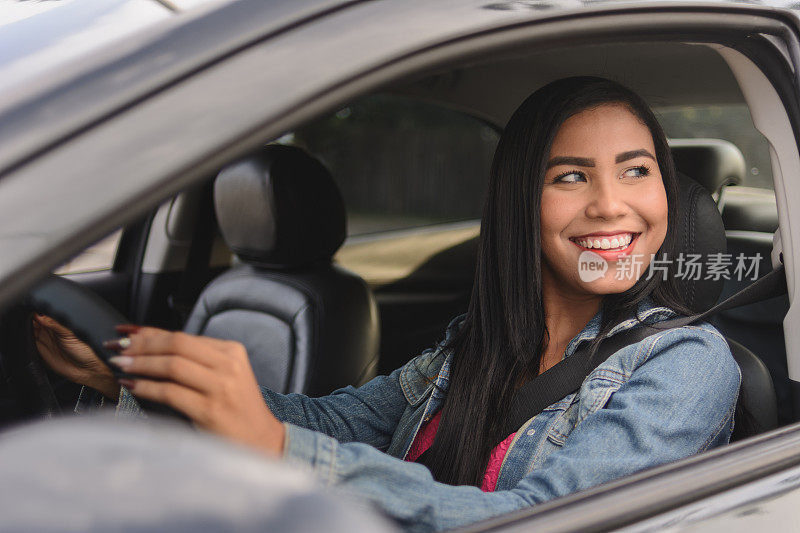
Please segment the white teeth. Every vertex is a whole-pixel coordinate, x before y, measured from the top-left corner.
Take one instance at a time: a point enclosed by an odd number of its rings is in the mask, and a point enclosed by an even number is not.
[[[577,244],[585,248],[605,249],[603,250],[611,249],[624,248],[628,246],[632,240],[632,234],[628,233],[611,238],[594,239],[584,239],[576,240]]]

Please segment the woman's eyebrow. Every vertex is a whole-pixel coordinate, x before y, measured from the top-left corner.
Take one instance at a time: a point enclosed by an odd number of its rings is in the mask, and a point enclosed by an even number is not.
[[[587,158],[572,156],[558,156],[551,159],[547,164],[546,169],[549,169],[555,166],[562,165],[574,165],[586,167],[595,167],[595,160],[591,158]],[[650,152],[645,149],[638,149],[617,154],[615,160],[616,163],[620,163],[641,156],[648,157],[656,161],[656,159]]]
[[[595,159],[570,156],[558,156],[551,159],[547,164],[546,169],[556,166],[561,165],[574,165],[588,167],[595,167]]]
[[[615,159],[615,163],[620,163],[640,156],[652,158],[655,162],[656,159],[650,152],[645,149],[639,149],[637,150],[629,151],[618,154]]]

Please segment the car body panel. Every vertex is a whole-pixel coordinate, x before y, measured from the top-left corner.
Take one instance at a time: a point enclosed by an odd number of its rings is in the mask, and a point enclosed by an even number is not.
[[[0,501],[0,532],[74,532],[85,531],[199,533],[233,531],[241,533],[279,532],[286,533],[367,531],[377,533],[398,533],[398,529],[376,511],[320,486],[309,473],[263,456],[243,447],[235,447],[220,439],[191,430],[180,424],[166,420],[151,421],[146,429],[133,421],[115,420],[107,416],[65,418],[40,422],[5,433],[0,441],[0,455],[14,459],[0,462],[0,478],[8,488]],[[59,453],[50,453],[57,442]]]
[[[159,23],[147,25],[143,30],[129,34],[125,40],[81,56],[43,74],[26,79],[23,87],[14,86],[0,92],[0,169],[11,167],[69,135],[79,131],[218,60],[287,27],[341,5],[341,0],[295,0],[291,2],[269,2],[242,0],[220,5],[214,9],[191,11],[167,18]],[[6,33],[15,39],[15,25],[29,26],[38,21],[28,19],[2,29],[1,34]],[[57,9],[43,15],[57,15]],[[0,79],[7,73],[0,67]],[[123,7],[130,4],[122,0]]]
[[[797,511],[800,504],[800,468],[795,467],[700,501],[631,526],[620,529],[619,533],[648,533],[653,532],[676,533],[710,532],[740,533],[750,533],[755,530],[780,531],[791,531],[797,528]]]
[[[17,85],[17,91],[25,91],[24,87],[30,79],[47,75],[55,69],[84,55],[105,47],[112,47],[140,30],[170,17],[172,11],[152,0],[110,0],[102,2],[25,2],[20,5],[33,7],[50,6],[48,10],[17,20],[5,20],[0,16],[0,71],[4,72],[0,80],[0,92],[10,91]]]

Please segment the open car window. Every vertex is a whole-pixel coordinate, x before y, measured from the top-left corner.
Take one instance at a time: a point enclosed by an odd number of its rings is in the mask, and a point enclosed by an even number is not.
[[[668,138],[679,138],[692,139],[701,138],[720,139],[731,142],[741,151],[746,163],[746,171],[742,178],[742,186],[773,190],[773,180],[768,143],[755,127],[747,105],[743,104],[718,104],[716,105],[692,105],[655,108],[660,122]]]
[[[348,212],[348,235],[351,236],[480,218],[484,191],[499,132],[487,124],[463,113],[403,97],[388,95],[373,95],[359,100],[282,138],[279,142],[302,147],[322,161],[330,170],[342,193]]]

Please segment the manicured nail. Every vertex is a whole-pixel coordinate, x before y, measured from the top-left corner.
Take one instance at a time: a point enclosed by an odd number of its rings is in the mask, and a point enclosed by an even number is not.
[[[102,342],[104,348],[112,351],[119,352],[130,347],[131,343],[130,339],[127,336],[122,338],[116,339]]]
[[[135,386],[135,380],[121,378],[117,380],[120,385],[126,388],[130,391],[134,390]]]
[[[140,326],[133,324],[121,324],[114,327],[120,333],[127,335],[133,334],[138,332],[141,328]]]
[[[117,356],[109,358],[109,363],[113,364],[123,370],[125,370],[133,364],[135,358],[128,356]]]

